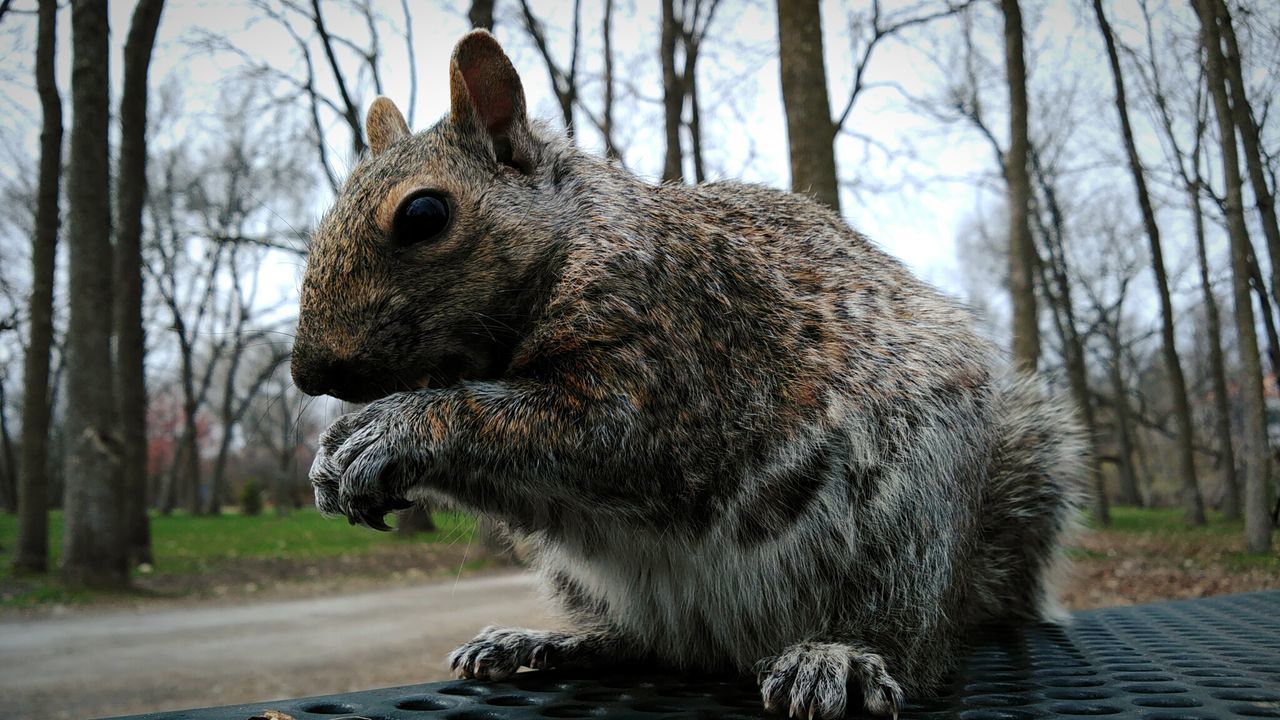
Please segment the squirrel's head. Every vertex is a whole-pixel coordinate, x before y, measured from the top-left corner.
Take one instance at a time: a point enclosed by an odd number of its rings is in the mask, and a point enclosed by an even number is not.
[[[399,391],[500,375],[547,284],[550,241],[521,222],[537,212],[540,189],[544,184],[543,148],[528,121],[520,78],[494,37],[476,30],[463,37],[454,48],[450,69],[451,113],[429,130],[414,135],[392,101],[380,97],[371,105],[366,122],[370,154],[358,164],[313,236],[302,287],[299,321],[290,365],[295,384],[308,395],[328,394],[351,402],[365,402]]]

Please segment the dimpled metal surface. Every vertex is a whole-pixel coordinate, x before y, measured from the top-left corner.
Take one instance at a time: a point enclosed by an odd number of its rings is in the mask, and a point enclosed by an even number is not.
[[[1052,717],[1105,716],[1151,720],[1197,720],[1211,718],[1280,718],[1280,592],[1262,592],[1195,600],[1079,612],[1068,627],[985,628],[948,689],[934,698],[915,700],[902,709],[902,720],[1021,720]],[[447,718],[453,720],[524,718],[752,718],[765,717],[752,680],[627,673],[585,675],[552,672],[522,673],[506,682],[452,681],[313,698],[134,716],[134,720],[247,720],[273,710],[299,720]]]

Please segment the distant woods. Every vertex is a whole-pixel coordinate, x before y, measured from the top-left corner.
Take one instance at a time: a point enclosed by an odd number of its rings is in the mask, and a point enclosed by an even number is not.
[[[1106,524],[1112,504],[1178,505],[1189,524],[1243,518],[1245,546],[1258,553],[1270,548],[1276,503],[1273,438],[1280,438],[1280,237],[1275,204],[1280,148],[1275,110],[1280,6],[1215,0],[1076,3],[954,0],[740,3],[726,0],[476,1],[441,8],[399,0],[237,0],[225,9],[279,42],[270,54],[240,32],[188,26],[160,0],[133,2],[127,28],[110,28],[102,3],[0,2],[0,34],[13,38],[0,91],[27,127],[3,131],[14,169],[0,186],[0,337],[19,352],[0,355],[0,508],[20,515],[13,563],[22,572],[48,572],[48,509],[65,511],[62,575],[74,584],[121,587],[136,564],[150,562],[148,512],[215,514],[261,499],[282,515],[310,501],[305,475],[317,433],[340,406],[301,397],[287,378],[297,278],[311,224],[366,148],[362,119],[375,94],[393,95],[416,130],[432,122],[418,88],[437,93],[442,73],[422,60],[445,28],[489,28],[514,52],[534,110],[571,134],[571,140],[656,181],[694,183],[742,176],[791,186],[857,225],[869,207],[899,207],[905,234],[939,196],[973,207],[954,235],[959,254],[954,280],[1014,365],[1037,369],[1078,404],[1093,441],[1094,522]],[[202,86],[184,75],[175,46],[218,61],[224,82]],[[400,518],[406,532],[430,520],[420,511]]]

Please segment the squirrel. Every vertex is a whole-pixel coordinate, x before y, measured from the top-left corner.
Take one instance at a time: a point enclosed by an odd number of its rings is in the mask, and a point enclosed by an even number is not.
[[[339,418],[322,435],[310,475],[319,509],[380,530],[389,511],[440,499],[502,520],[535,548],[534,564],[573,632],[490,627],[452,653],[451,668],[462,678],[502,679],[522,668],[588,668],[620,663],[652,663],[681,670],[755,674],[765,709],[795,717],[834,718],[859,705],[875,715],[896,715],[906,696],[930,692],[952,669],[970,628],[980,622],[1055,618],[1052,582],[1061,540],[1083,502],[1086,440],[1072,407],[1051,395],[1037,377],[1010,369],[999,351],[975,332],[971,312],[916,277],[830,210],[802,196],[736,182],[654,185],[528,118],[521,79],[495,38],[479,29],[464,36],[452,50],[449,113],[429,130],[413,133],[391,100],[376,98],[367,114],[368,155],[357,164],[312,236],[290,369],[301,391],[369,405]]]

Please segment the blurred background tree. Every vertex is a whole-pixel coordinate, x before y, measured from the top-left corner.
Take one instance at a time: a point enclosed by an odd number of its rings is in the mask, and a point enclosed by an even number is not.
[[[64,511],[62,570],[71,582],[118,587],[156,554],[147,534],[153,513],[219,516],[263,500],[280,515],[307,503],[306,473],[319,429],[347,407],[298,395],[287,373],[298,280],[311,227],[364,150],[363,113],[376,94],[391,95],[418,129],[445,110],[443,63],[454,38],[470,26],[493,30],[520,66],[534,113],[571,132],[573,141],[656,181],[692,183],[739,177],[811,194],[978,311],[981,331],[1076,401],[1093,440],[1094,522],[1106,525],[1117,507],[1177,507],[1188,524],[1243,521],[1239,546],[1265,553],[1275,524],[1274,440],[1280,438],[1279,241],[1275,203],[1280,141],[1273,105],[1280,79],[1280,7],[1224,1],[1120,0],[883,1],[609,0],[598,3],[498,0],[419,6],[400,0],[238,0],[213,9],[180,0],[100,4],[15,1],[0,3],[0,101],[10,111],[0,129],[0,338],[0,509],[19,515],[11,563],[26,573],[49,570],[48,512]],[[430,532],[436,523],[428,508],[412,508],[398,518],[403,532]],[[485,545],[505,547],[500,531],[482,523]],[[62,86],[72,122],[64,140]],[[111,21],[129,31],[106,40]]]

